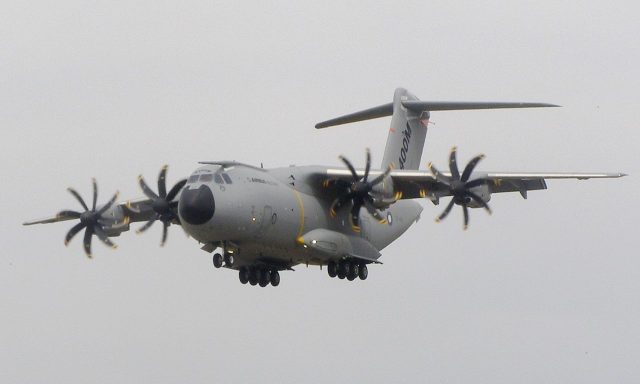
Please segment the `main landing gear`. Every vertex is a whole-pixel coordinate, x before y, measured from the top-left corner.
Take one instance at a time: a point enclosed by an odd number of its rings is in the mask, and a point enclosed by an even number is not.
[[[280,276],[278,270],[271,270],[267,268],[253,267],[241,267],[239,270],[239,279],[242,284],[260,285],[261,287],[265,287],[270,284],[275,287],[279,285],[280,281]]]
[[[358,263],[354,261],[342,260],[338,262],[332,261],[329,262],[327,268],[329,277],[337,277],[340,279],[346,279],[350,281],[354,280],[358,277],[362,280],[366,280],[368,276],[368,269],[366,264],[362,263]]]

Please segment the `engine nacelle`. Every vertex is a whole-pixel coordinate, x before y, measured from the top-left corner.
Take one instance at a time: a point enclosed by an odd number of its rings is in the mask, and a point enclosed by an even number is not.
[[[391,177],[387,175],[381,183],[374,185],[370,194],[373,199],[373,203],[376,208],[381,209],[385,209],[389,207],[395,200],[394,196],[395,196],[393,181]]]
[[[491,193],[488,185],[484,184],[473,188],[469,191],[475,194],[479,197],[486,203],[490,201],[491,197]],[[473,208],[483,208],[478,203],[473,200],[472,200],[468,203],[468,207]]]

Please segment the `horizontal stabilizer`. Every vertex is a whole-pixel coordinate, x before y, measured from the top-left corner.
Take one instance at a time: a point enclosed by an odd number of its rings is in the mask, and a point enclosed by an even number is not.
[[[402,101],[403,106],[417,113],[425,111],[437,111],[460,110],[494,109],[523,108],[557,107],[561,107],[558,105],[543,103],[513,102],[451,102],[445,101],[437,102],[413,100]]]
[[[559,107],[559,105],[544,103],[516,102],[467,102],[433,101],[406,100],[401,104],[409,110],[416,113],[420,113],[424,111],[440,111],[463,110],[494,109],[523,108]],[[315,125],[317,129],[361,121],[379,118],[393,115],[393,103],[389,103],[321,122]]]
[[[365,110],[346,115],[316,124],[314,128],[324,128],[332,126],[339,125],[382,117],[391,116],[393,112],[393,104],[391,103],[386,104],[375,107]]]

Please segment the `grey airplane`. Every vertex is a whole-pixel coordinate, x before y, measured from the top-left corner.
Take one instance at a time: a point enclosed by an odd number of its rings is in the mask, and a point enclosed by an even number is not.
[[[93,197],[90,207],[73,188],[67,189],[82,206],[83,211],[64,210],[52,217],[23,224],[28,225],[74,220],[79,221],[66,233],[65,244],[84,229],[83,247],[86,254],[91,259],[91,243],[94,235],[109,247],[116,247],[111,238],[129,230],[132,223],[145,222],[137,231],[142,233],[158,221],[163,225],[162,244],[166,242],[168,226],[177,224],[207,252],[212,253],[213,267],[237,270],[241,284],[279,286],[281,273],[301,264],[325,267],[329,276],[347,280],[367,279],[369,264],[380,264],[381,250],[397,239],[419,219],[423,208],[416,200],[425,199],[437,206],[442,198],[451,198],[435,221],[444,220],[456,204],[462,208],[465,230],[469,222],[469,208],[479,208],[491,213],[488,203],[494,193],[516,192],[526,199],[528,191],[547,189],[547,179],[619,178],[623,173],[533,173],[481,172],[474,169],[484,156],[476,156],[462,169],[458,166],[455,147],[450,151],[448,171],[441,171],[429,162],[427,170],[419,170],[430,115],[434,111],[510,108],[557,107],[553,104],[493,102],[437,102],[421,101],[403,88],[395,90],[393,102],[319,123],[317,129],[364,120],[392,116],[381,168],[372,168],[370,151],[366,150],[365,168],[359,169],[341,155],[345,168],[321,166],[294,166],[270,169],[229,161],[204,161],[189,177],[178,182],[168,191],[166,185],[167,166],[163,167],[159,174],[156,192],[149,187],[141,175],[138,179],[144,198],[118,202],[118,192],[105,204],[97,204],[97,185],[93,179]]]

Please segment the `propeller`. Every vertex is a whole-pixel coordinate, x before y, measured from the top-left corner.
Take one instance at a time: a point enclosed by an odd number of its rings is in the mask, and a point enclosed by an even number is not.
[[[146,183],[142,175],[138,175],[138,180],[143,193],[151,200],[151,204],[154,214],[150,220],[137,230],[138,234],[147,230],[158,220],[163,223],[163,230],[161,246],[164,246],[167,238],[167,233],[169,225],[174,221],[179,222],[179,218],[176,212],[178,201],[173,200],[186,183],[188,179],[182,179],[174,185],[168,193],[166,187],[166,177],[168,166],[164,165],[161,170],[158,177],[158,193],[156,194]]]
[[[471,175],[478,162],[486,156],[481,154],[471,159],[460,175],[456,157],[457,148],[455,146],[450,150],[449,165],[451,176],[445,176],[435,168],[431,162],[428,166],[438,182],[446,186],[453,198],[442,213],[436,218],[436,222],[439,222],[448,216],[454,204],[461,205],[463,209],[464,221],[464,230],[468,228],[469,219],[468,206],[472,201],[485,209],[491,215],[491,210],[488,205],[482,198],[472,191],[473,188],[486,184],[487,180],[483,179],[476,179],[469,181]]]
[[[392,168],[390,166],[381,174],[371,181],[368,180],[371,164],[371,159],[370,150],[366,149],[366,163],[364,177],[359,177],[354,167],[350,161],[343,156],[338,157],[345,164],[352,174],[352,181],[338,196],[332,203],[330,207],[330,213],[332,217],[336,217],[336,211],[342,207],[346,203],[351,202],[352,207],[350,213],[352,227],[354,231],[358,232],[360,231],[358,215],[363,205],[373,217],[381,223],[386,223],[386,219],[382,216],[374,204],[374,200],[372,193],[374,186],[382,182],[386,176],[390,173]]]
[[[103,243],[112,248],[118,248],[107,236],[104,226],[106,224],[102,220],[102,214],[112,207],[118,197],[118,192],[103,206],[99,209],[96,209],[97,199],[97,184],[95,179],[92,179],[93,193],[92,208],[90,209],[77,191],[72,188],[68,188],[68,190],[84,208],[84,212],[68,210],[64,210],[58,213],[57,217],[63,219],[77,219],[81,220],[67,232],[64,242],[66,246],[78,232],[85,228],[83,243],[86,256],[92,258],[91,248],[92,236],[96,235]]]

